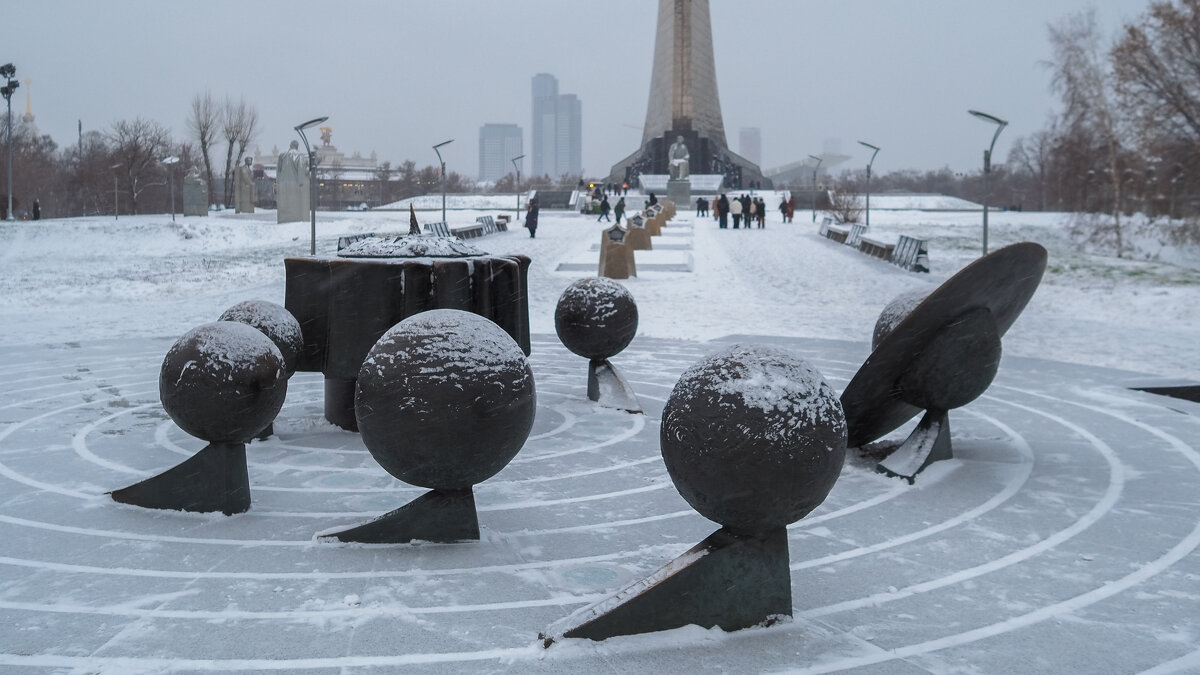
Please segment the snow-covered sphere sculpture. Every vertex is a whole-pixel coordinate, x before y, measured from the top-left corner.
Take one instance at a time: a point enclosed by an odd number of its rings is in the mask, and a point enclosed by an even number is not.
[[[607,278],[595,277],[578,280],[567,287],[559,298],[555,313],[555,328],[560,339],[567,349],[580,356],[595,360],[606,359],[619,353],[630,343],[636,334],[638,323],[638,310],[633,297],[624,286]]]
[[[737,533],[754,534],[781,528],[804,517],[825,499],[841,472],[846,450],[846,423],[838,397],[815,368],[793,352],[777,348],[737,344],[711,355],[685,371],[673,390],[664,409],[661,428],[661,451],[669,474],[683,498],[702,515]]]
[[[462,490],[498,473],[521,449],[532,427],[536,405],[534,379],[530,365],[519,345],[503,329],[484,317],[460,310],[438,309],[410,316],[387,331],[371,348],[359,372],[355,397],[355,411],[362,440],[378,463],[393,476],[408,483],[437,490]]]
[[[168,351],[160,370],[159,389],[162,405],[173,421],[186,433],[214,443],[243,443],[252,438],[274,419],[282,407],[287,391],[287,376],[283,356],[273,342],[259,330],[240,322],[219,321],[201,325],[184,334]]]
[[[296,360],[303,347],[303,337],[300,324],[290,312],[280,305],[262,300],[248,300],[236,304],[228,309],[219,317],[218,321],[231,321],[247,324],[257,329],[269,338],[281,352],[285,363],[286,371],[289,376],[295,372]]]
[[[923,289],[917,289],[901,293],[891,300],[885,307],[878,318],[873,331],[872,340],[872,350],[878,347],[882,340],[928,296],[931,291]]]

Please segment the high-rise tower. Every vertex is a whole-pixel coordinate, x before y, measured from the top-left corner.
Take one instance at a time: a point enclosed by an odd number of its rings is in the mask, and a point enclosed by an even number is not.
[[[582,174],[581,150],[582,126],[582,104],[575,94],[559,94],[557,79],[551,75],[543,73],[533,76],[532,84],[531,176],[548,175],[555,180],[567,174],[574,176]]]
[[[732,187],[755,182],[768,184],[757,165],[728,149],[716,82],[711,23],[708,0],[659,0],[657,26],[649,101],[641,148],[612,167],[609,180],[618,182],[632,179],[641,174],[668,174],[667,150],[678,136],[683,136],[690,152],[690,174],[724,174],[726,185]]]

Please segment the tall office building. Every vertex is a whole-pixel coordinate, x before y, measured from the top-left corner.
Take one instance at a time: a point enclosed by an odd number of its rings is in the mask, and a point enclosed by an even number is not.
[[[551,75],[543,73],[533,76],[532,83],[531,175],[549,175],[556,180],[565,174],[582,175],[582,124],[581,101],[574,94],[558,94],[558,80]]]
[[[495,181],[513,172],[512,159],[523,154],[523,137],[521,128],[515,124],[488,124],[481,126],[479,133],[479,181]],[[518,166],[523,165],[523,160],[518,160]]]
[[[739,154],[743,157],[757,165],[761,166],[762,160],[762,143],[761,132],[758,127],[744,127],[740,129],[739,138]]]

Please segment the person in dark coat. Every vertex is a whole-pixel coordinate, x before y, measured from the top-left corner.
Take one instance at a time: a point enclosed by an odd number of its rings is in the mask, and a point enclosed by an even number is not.
[[[527,213],[524,226],[529,231],[531,239],[535,237],[537,226],[539,206],[536,198],[532,198],[529,202],[527,209]]]
[[[728,225],[728,217],[730,206],[726,194],[721,194],[716,203],[715,209],[716,211],[720,229],[727,229]]]
[[[623,215],[625,210],[625,200],[622,196],[614,207],[615,223],[620,224]]]
[[[600,215],[597,220],[599,222],[602,220],[609,220],[610,223],[612,219],[608,217],[611,209],[609,202],[606,195],[603,195],[599,207]]]
[[[36,221],[40,219],[41,212],[39,200],[35,199],[33,203],[32,210],[32,219]]]
[[[658,204],[658,200],[656,196],[653,192],[650,192],[649,195],[649,200],[648,200],[650,205]]]

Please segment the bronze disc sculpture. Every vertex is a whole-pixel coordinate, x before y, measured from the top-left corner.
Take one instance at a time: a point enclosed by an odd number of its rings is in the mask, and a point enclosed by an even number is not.
[[[517,342],[495,323],[474,313],[458,310],[431,310],[407,318],[388,330],[370,350],[357,376],[355,411],[362,440],[375,459],[394,478],[432,490],[402,507],[362,525],[321,537],[361,543],[401,543],[417,540],[443,542],[479,539],[479,532],[472,487],[501,471],[522,447],[532,427],[536,406],[534,379],[528,360]]]
[[[245,444],[274,419],[283,405],[287,388],[286,366],[279,350],[269,338],[251,326],[237,322],[222,321],[202,325],[186,333],[169,350],[160,369],[159,388],[163,408],[183,431],[209,442],[199,453],[161,474],[110,493],[115,501],[150,508],[231,514],[247,512],[251,504]]]
[[[918,303],[914,297],[896,298],[877,323],[872,352],[844,390],[841,400],[846,415],[849,447],[859,447],[883,437],[923,410],[925,414],[908,439],[877,466],[878,471],[913,482],[916,475],[934,461],[951,458],[948,411],[971,402],[989,387],[997,371],[1001,355],[1000,341],[1032,297],[1043,276],[1047,261],[1047,251],[1037,243],[1023,242],[1002,248],[969,264]]]
[[[220,315],[217,321],[234,321],[252,326],[269,338],[279,350],[284,360],[286,374],[289,379],[294,374],[299,353],[303,348],[303,336],[299,323],[292,314],[280,305],[262,300],[248,300],[233,305]],[[274,432],[272,421],[255,438],[262,440],[270,437]]]
[[[616,370],[609,360],[628,346],[636,334],[638,323],[638,310],[634,298],[624,286],[607,278],[595,277],[581,279],[568,286],[559,298],[555,312],[555,327],[557,335],[568,350],[589,360],[587,397],[603,406],[639,414],[642,408],[631,388]]]
[[[702,515],[723,526],[709,537],[646,578],[549,626],[541,635],[545,647],[562,638],[581,637],[599,641],[609,637],[671,629],[690,624],[734,630],[772,622],[776,617],[792,615],[791,582],[786,526],[804,517],[826,498],[840,474],[846,450],[846,424],[837,396],[814,367],[793,352],[776,348],[738,344],[707,357],[684,372],[671,393],[663,412],[660,445],[667,471],[682,497]]]

